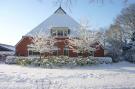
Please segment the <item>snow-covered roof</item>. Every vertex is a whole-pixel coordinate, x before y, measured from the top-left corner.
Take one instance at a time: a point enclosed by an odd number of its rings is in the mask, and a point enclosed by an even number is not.
[[[4,44],[0,44],[0,48],[1,47],[8,49],[10,51],[15,51],[15,47],[13,46]]]
[[[41,34],[39,33],[46,34],[50,34],[50,29],[53,27],[67,27],[71,30],[70,33],[71,31],[70,35],[74,36],[78,34],[76,34],[76,29],[77,31],[80,27],[80,24],[78,23],[67,14],[66,13],[60,6],[53,14],[39,25],[30,31],[30,32],[25,35],[28,36],[33,36],[33,35],[38,33]]]
[[[14,55],[15,53],[15,51],[0,51],[0,55]]]

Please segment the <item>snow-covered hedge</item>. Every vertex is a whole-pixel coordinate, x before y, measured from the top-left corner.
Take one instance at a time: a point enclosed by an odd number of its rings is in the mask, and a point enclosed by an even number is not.
[[[101,64],[106,63],[104,64],[112,63],[112,58],[110,57],[94,57],[95,61],[96,60]]]
[[[88,66],[98,64],[100,64],[107,63],[105,64],[112,63],[112,58],[108,57],[84,57],[86,58],[78,57],[74,57],[70,58],[72,57],[62,56],[52,56],[48,58],[44,59],[40,59],[39,57],[20,57],[12,56],[8,56],[6,60],[6,63],[9,64],[17,64],[25,66],[29,65],[31,66],[35,66],[49,68],[63,67],[65,66],[70,67],[79,66],[83,66],[87,65]]]
[[[27,65],[34,66],[49,68],[61,67],[64,66],[62,67],[66,66],[70,67],[79,66],[83,66],[87,65],[88,66],[98,64],[100,64],[107,63],[105,64],[112,63],[112,59],[109,57],[89,57],[85,58],[79,57],[72,57],[72,58],[65,56],[58,56],[60,57],[52,56],[45,59],[41,59],[37,57],[22,57],[8,56],[6,60],[6,63],[11,64],[17,64],[27,66]]]
[[[124,51],[124,56],[123,54],[124,60],[125,60],[132,63],[135,63],[135,45],[131,45],[131,48],[127,50]]]
[[[16,60],[17,60],[16,56],[7,56],[5,62],[5,63],[10,64],[16,64]]]
[[[35,59],[36,61],[37,57],[18,57],[18,56],[7,56],[5,62],[6,64],[21,64],[21,62],[24,62],[25,61],[26,62],[26,61],[31,61]],[[26,64],[28,64],[26,63]],[[23,63],[22,63],[23,64]]]

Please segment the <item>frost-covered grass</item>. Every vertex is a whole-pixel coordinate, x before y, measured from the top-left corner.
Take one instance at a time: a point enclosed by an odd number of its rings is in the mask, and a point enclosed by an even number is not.
[[[118,62],[120,63],[108,64],[103,64],[92,66],[78,67],[71,69],[70,68],[64,69],[66,68],[52,69],[37,68],[29,67],[25,67],[13,65],[0,64],[0,89],[115,89],[113,88],[120,89],[126,89],[124,88],[131,89],[135,89],[135,64],[133,64],[126,62]]]

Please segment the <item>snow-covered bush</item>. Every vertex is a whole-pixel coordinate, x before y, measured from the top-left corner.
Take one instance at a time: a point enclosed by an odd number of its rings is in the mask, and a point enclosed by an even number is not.
[[[85,59],[84,61],[83,58],[78,58],[76,61],[77,65],[81,65],[82,66],[86,64],[87,64]]]
[[[16,64],[16,59],[17,61],[16,56],[7,56],[5,62],[7,64]]]
[[[7,62],[9,64],[16,64],[26,66],[33,66],[38,67],[49,68],[64,67],[69,67],[82,66],[86,66],[86,65],[88,66],[98,64],[107,63],[105,64],[112,63],[112,59],[109,57],[84,57],[86,58],[82,57],[74,57],[70,58],[72,57],[62,56],[51,56],[45,59],[36,58],[30,57],[18,57],[12,56],[14,57],[8,57]]]
[[[123,49],[123,59],[130,62],[135,63],[135,41],[132,41],[126,45]]]
[[[32,64],[35,60],[39,60],[39,58],[29,57],[23,57],[11,56],[7,56],[5,63],[10,64],[15,64],[24,65],[28,65]]]
[[[70,64],[72,60],[70,60],[70,58],[66,56],[62,56],[56,57],[57,56],[53,56],[51,57],[47,60],[48,62],[53,64],[53,66],[60,66],[58,67],[63,66],[65,66],[69,64],[69,62]]]
[[[81,66],[88,65],[97,64],[98,62],[94,59],[92,57],[90,58],[86,58],[76,57],[72,58],[65,56],[61,56],[55,57],[57,56],[52,56],[47,59],[42,59],[40,60],[38,59],[32,62],[31,61],[31,65],[38,66],[46,68],[49,68],[62,67],[66,66],[67,67]]]
[[[89,57],[89,59],[87,59],[87,64],[90,65],[94,64],[98,64],[98,60],[95,60],[94,57]]]
[[[47,68],[52,68],[53,67],[53,63],[51,62],[47,59],[43,59],[38,62],[40,67]]]
[[[105,57],[105,59],[104,59],[106,64],[111,63],[112,63],[112,58],[110,57]]]
[[[112,63],[112,58],[110,57],[94,57],[95,61],[96,59],[98,63],[100,64],[107,63],[105,64]]]
[[[16,60],[16,64],[22,65],[26,66],[24,65],[30,65],[32,62],[32,60],[26,58],[22,58],[21,60],[21,58],[17,58]]]
[[[134,50],[129,49],[131,50],[126,51],[124,57],[125,60],[129,62],[135,63],[135,54]]]

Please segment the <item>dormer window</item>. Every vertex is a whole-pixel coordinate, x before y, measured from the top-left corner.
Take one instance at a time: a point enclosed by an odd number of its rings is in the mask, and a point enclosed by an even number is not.
[[[55,32],[51,32],[52,37],[53,36],[56,36],[57,34],[56,30]]]
[[[70,30],[66,27],[53,27],[51,30],[51,36],[64,37],[69,35],[70,34]]]
[[[57,36],[64,36],[63,32],[65,31],[61,30],[57,30]]]

